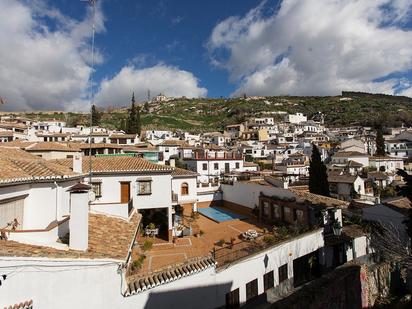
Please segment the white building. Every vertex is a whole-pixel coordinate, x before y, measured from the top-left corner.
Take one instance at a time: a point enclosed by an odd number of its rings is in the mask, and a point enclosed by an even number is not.
[[[289,114],[285,115],[284,120],[285,122],[295,124],[299,124],[307,121],[307,116],[306,116],[301,113],[297,113],[295,114]]]

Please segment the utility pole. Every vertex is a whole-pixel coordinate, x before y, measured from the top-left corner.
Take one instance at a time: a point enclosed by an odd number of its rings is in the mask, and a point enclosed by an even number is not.
[[[92,60],[91,67],[90,82],[89,80],[90,86],[89,84],[90,90],[90,106],[89,113],[90,111],[89,121],[90,125],[89,140],[89,185],[91,185],[92,179],[92,153],[91,155],[92,149],[92,125],[93,127],[92,118],[92,108],[94,104],[93,78],[94,68],[94,56],[95,34],[95,9],[96,1],[98,0],[80,0],[83,2],[88,2],[88,4],[92,6],[92,29],[91,56]]]

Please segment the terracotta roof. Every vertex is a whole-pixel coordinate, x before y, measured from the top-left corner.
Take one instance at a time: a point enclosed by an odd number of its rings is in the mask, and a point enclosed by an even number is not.
[[[70,147],[66,144],[65,143],[53,142],[39,142],[26,146],[24,149],[29,152],[32,151],[42,151],[42,152],[46,151],[67,152],[80,152],[80,148]]]
[[[163,142],[158,145],[161,146],[176,146],[180,148],[192,148],[186,141],[182,140],[164,140]]]
[[[14,128],[27,129],[27,126],[23,124],[19,123],[5,122],[0,122],[0,128],[6,128],[10,129]]]
[[[290,191],[294,193],[297,197],[302,199],[308,201],[313,204],[323,204],[327,207],[336,207],[347,208],[349,204],[349,203],[344,201],[329,197],[327,197],[300,190],[291,189],[289,188]]]
[[[140,277],[128,283],[128,286],[124,296],[130,296],[153,288],[183,278],[203,271],[209,268],[216,266],[216,262],[210,258],[203,258],[193,262],[179,265],[175,267],[171,267],[162,271],[146,276]]]
[[[138,134],[113,134],[108,138],[113,139],[119,139],[123,138],[128,139],[135,139],[137,135]]]
[[[13,131],[0,131],[0,137],[13,137],[13,133],[14,135]]]
[[[103,215],[89,213],[89,237],[88,248],[85,252],[73,250],[61,250],[53,248],[35,245],[24,244],[14,241],[4,240],[0,240],[0,256],[29,257],[67,258],[83,258],[98,259],[107,258],[123,260],[125,259],[137,228],[140,223],[141,218],[141,214],[135,212],[129,223],[124,220]]]
[[[362,167],[364,166],[360,163],[356,161],[350,160],[349,159],[348,165],[347,163],[348,167]]]
[[[330,183],[347,183],[351,184],[354,183],[358,176],[346,175],[333,175],[329,174],[328,177],[329,184]]]
[[[335,157],[368,157],[368,154],[361,153],[356,151],[339,151],[332,156]]]
[[[195,177],[199,175],[198,173],[188,170],[180,168],[175,167],[171,173],[172,177],[186,176],[190,176]]]
[[[407,210],[412,209],[412,207],[411,203],[409,199],[405,197],[400,198],[396,199],[395,199],[388,202],[383,203],[389,206],[392,206],[401,209],[405,209]]]
[[[122,147],[122,145],[106,143],[92,143],[91,145],[88,143],[71,143],[74,147],[76,146],[83,150],[84,149],[89,149],[90,147],[93,149],[100,148],[104,148],[121,149]],[[72,147],[71,145],[70,147]]]
[[[66,137],[70,135],[69,133],[55,133],[47,132],[43,132],[41,133],[37,133],[35,134],[39,137]]]
[[[124,156],[101,156],[97,157],[92,157],[92,169],[93,173],[107,173],[130,172],[171,172],[172,168],[168,166],[157,164],[152,163],[144,159],[138,157]],[[73,160],[71,159],[61,159],[59,160],[55,160],[56,163],[67,167],[72,168]],[[83,172],[85,173],[89,171],[89,161],[87,157],[83,161]]]
[[[389,156],[371,156],[370,159],[372,161],[385,161],[390,160],[399,161],[403,161],[403,159],[401,158]]]
[[[4,309],[32,309],[33,307],[33,302],[34,301],[30,300],[28,301],[27,301],[12,305],[4,307]]]
[[[40,180],[55,179],[62,179],[81,176],[70,169],[61,165],[37,157],[17,148],[0,147],[0,184],[9,183],[15,183]]]
[[[259,165],[253,162],[251,162],[245,161],[243,164],[244,167],[255,167],[259,166]]]
[[[361,226],[353,224],[354,225],[344,225],[342,230],[342,234],[354,239],[355,238],[361,237],[367,235],[366,231],[365,233]]]

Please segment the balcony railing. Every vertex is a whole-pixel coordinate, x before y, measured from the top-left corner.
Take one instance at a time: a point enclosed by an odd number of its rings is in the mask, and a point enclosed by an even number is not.
[[[224,152],[226,153],[205,153],[207,154],[201,153],[195,153],[189,156],[190,155],[184,155],[183,158],[185,159],[206,160],[243,160],[243,155],[238,153],[228,153]]]

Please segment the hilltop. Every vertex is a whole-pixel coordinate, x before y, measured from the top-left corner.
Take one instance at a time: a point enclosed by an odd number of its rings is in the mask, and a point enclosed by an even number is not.
[[[180,129],[200,132],[204,131],[221,130],[227,125],[241,122],[250,117],[268,115],[281,119],[281,114],[285,112],[290,113],[300,112],[306,114],[310,120],[320,112],[325,115],[325,123],[330,126],[362,125],[369,126],[379,123],[389,126],[399,126],[403,123],[408,126],[412,126],[412,98],[397,96],[356,92],[342,92],[341,96],[285,96],[206,99],[202,98],[196,99],[179,98],[164,102],[155,102],[142,104],[142,118],[145,129]],[[58,119],[65,120],[73,125],[81,123],[87,124],[87,116],[83,113],[43,112],[19,113],[19,115],[34,119],[42,120],[49,119]],[[109,108],[102,114],[102,125],[112,129],[118,127],[122,118],[126,117],[127,108]]]

